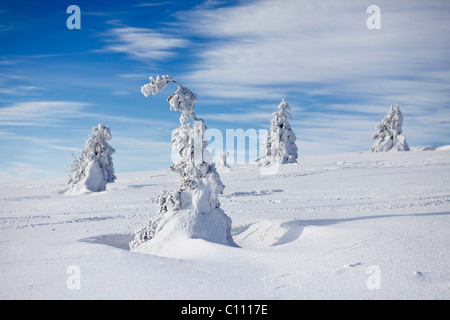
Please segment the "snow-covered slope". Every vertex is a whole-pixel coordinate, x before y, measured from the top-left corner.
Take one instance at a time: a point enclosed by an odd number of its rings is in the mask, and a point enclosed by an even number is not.
[[[225,246],[197,239],[174,243],[157,256],[128,251],[128,244],[137,228],[157,211],[156,204],[149,201],[163,189],[173,190],[179,186],[178,175],[164,171],[117,174],[116,182],[108,185],[106,191],[75,196],[64,196],[64,181],[45,181],[0,185],[0,298],[50,299],[129,298],[168,299],[450,299],[450,148],[441,147],[428,152],[418,148],[413,152],[379,153],[364,152],[318,157],[301,157],[298,164],[284,165],[276,175],[261,175],[257,166],[231,166],[232,171],[220,174],[226,188],[220,199],[221,207],[232,220],[232,236],[239,247]]]

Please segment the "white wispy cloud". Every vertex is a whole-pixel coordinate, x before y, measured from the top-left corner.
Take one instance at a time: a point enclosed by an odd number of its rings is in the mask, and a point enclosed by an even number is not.
[[[299,125],[298,133],[309,141],[305,147],[317,151],[334,145],[333,150],[370,146],[374,127],[391,104],[400,104],[405,116],[404,128],[413,143],[423,143],[435,135],[443,140],[450,138],[450,127],[445,119],[450,101],[450,44],[447,40],[450,29],[450,2],[442,0],[430,1],[394,1],[381,0],[377,2],[381,9],[381,30],[369,30],[366,26],[368,3],[349,1],[265,0],[242,2],[234,6],[197,7],[194,11],[178,13],[179,24],[191,33],[206,40],[198,55],[197,62],[185,79],[200,91],[201,96],[212,99],[233,98],[244,100],[264,99],[275,102],[283,96],[294,105],[318,101],[324,102],[322,106],[305,105],[306,112],[299,115],[308,119],[293,123]],[[234,118],[250,121],[249,125],[259,125],[259,115],[252,110],[239,113],[210,115],[216,120],[230,121]],[[306,97],[305,101],[292,101],[290,98]]]
[[[212,40],[211,45],[201,52],[201,59],[195,72],[191,76],[192,81],[199,81],[204,85],[209,84],[215,87],[220,84],[226,85],[231,83],[244,86],[251,84],[267,85],[284,83],[290,86],[308,82],[318,82],[332,85],[342,83],[348,88],[370,79],[389,81],[389,78],[416,76],[425,70],[440,70],[442,66],[449,68],[444,62],[448,61],[449,45],[442,41],[450,30],[449,24],[445,23],[448,17],[449,3],[444,1],[435,1],[433,6],[428,3],[416,1],[378,1],[382,11],[382,30],[367,30],[365,6],[351,1],[317,1],[281,0],[279,1],[255,1],[243,3],[238,6],[213,9],[199,9],[179,17],[183,24],[194,33]],[[221,91],[230,94],[226,90]]]
[[[17,86],[0,87],[0,94],[10,95],[19,96],[25,96],[29,94],[30,92],[34,92],[43,89],[41,88],[36,86],[30,85],[19,85]]]
[[[25,162],[13,161],[8,163],[4,166],[0,168],[0,183],[4,183],[8,182],[24,180],[29,180],[41,178],[46,175],[46,171],[29,163]]]
[[[65,101],[26,101],[12,104],[6,107],[0,108],[0,125],[7,126],[37,126],[41,127],[50,126],[59,126],[64,125],[69,121],[84,118],[96,119],[96,121],[111,122],[120,124],[137,125],[145,126],[151,128],[165,128],[169,128],[174,125],[168,121],[153,119],[146,119],[121,115],[93,112],[93,108],[94,104],[85,102]]]
[[[19,102],[7,107],[0,108],[0,125],[28,126],[32,125],[37,126],[45,126],[55,124],[62,119],[79,117],[84,107],[90,105],[89,103],[66,101],[30,101],[26,102]]]
[[[0,132],[0,140],[19,141],[25,142],[36,147],[39,147],[40,150],[47,149],[60,150],[70,152],[80,151],[80,148],[71,147],[69,142],[66,146],[67,141],[60,139],[53,139],[22,135],[12,132]]]
[[[185,39],[177,37],[154,30],[145,28],[125,27],[119,27],[111,29],[107,34],[109,45],[98,51],[109,52],[124,53],[133,58],[150,62],[163,60],[174,55],[174,49],[186,46],[189,42]]]
[[[244,112],[222,113],[217,113],[203,114],[200,116],[206,120],[212,120],[230,123],[244,123],[248,124],[250,123],[254,124],[258,122],[262,122],[270,120],[270,113],[263,113],[256,111],[252,112]]]
[[[171,4],[174,2],[146,2],[135,5],[138,7],[149,7],[162,6]]]

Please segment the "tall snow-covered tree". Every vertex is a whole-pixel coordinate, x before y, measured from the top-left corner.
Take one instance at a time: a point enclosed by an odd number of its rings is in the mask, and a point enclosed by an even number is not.
[[[381,118],[381,122],[377,126],[378,132],[371,138],[376,140],[371,149],[372,152],[402,151],[408,151],[410,150],[405,138],[402,134],[403,115],[400,110],[398,105],[391,105],[389,111],[386,115]]]
[[[263,149],[265,156],[258,158],[257,163],[262,166],[271,165],[275,163],[285,164],[290,163],[296,163],[298,155],[297,153],[298,149],[296,143],[296,137],[287,120],[292,118],[288,111],[291,108],[283,98],[282,101],[278,106],[279,110],[273,113],[273,117],[271,121],[271,128],[267,135]]]
[[[80,193],[88,191],[97,192],[106,190],[106,184],[114,182],[116,178],[114,171],[112,156],[115,151],[107,142],[111,137],[110,128],[98,123],[98,127],[93,127],[93,132],[85,142],[85,148],[82,152],[81,158],[77,158],[72,155],[75,159],[69,167],[71,171],[71,175],[68,180],[69,189],[66,194]]]
[[[154,200],[159,206],[156,216],[147,221],[142,228],[136,231],[134,240],[130,242],[131,250],[149,253],[156,252],[172,240],[182,237],[189,238],[198,238],[217,243],[229,245],[235,245],[231,236],[231,220],[220,207],[219,196],[224,191],[224,186],[216,169],[214,163],[208,161],[207,143],[204,137],[204,133],[207,129],[203,120],[197,118],[195,114],[195,104],[197,97],[194,93],[174,80],[170,76],[164,75],[155,79],[150,76],[150,83],[141,87],[141,91],[147,98],[150,94],[154,95],[165,88],[172,82],[177,86],[177,91],[167,99],[173,111],[181,110],[180,127],[172,131],[172,148],[179,156],[179,160],[171,166],[170,170],[179,174],[181,178],[181,184],[179,189],[174,191],[163,190]]]

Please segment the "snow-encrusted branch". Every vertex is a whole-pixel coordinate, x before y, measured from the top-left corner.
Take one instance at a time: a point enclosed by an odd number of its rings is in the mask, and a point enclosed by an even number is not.
[[[166,87],[171,81],[178,87],[177,91],[172,94],[167,100],[170,105],[170,110],[175,111],[181,110],[182,114],[180,118],[180,123],[185,124],[189,119],[198,120],[195,116],[195,104],[198,99],[196,94],[195,94],[187,88],[178,83],[174,79],[167,75],[160,76],[158,75],[156,79],[149,77],[150,83],[146,84],[141,87],[141,92],[147,98],[150,94],[155,95]]]
[[[153,77],[149,77],[150,83],[146,84],[141,87],[141,93],[147,98],[150,94],[155,95],[162,90],[166,88],[169,83],[174,80],[169,76],[167,74],[160,77],[159,74],[155,80]]]

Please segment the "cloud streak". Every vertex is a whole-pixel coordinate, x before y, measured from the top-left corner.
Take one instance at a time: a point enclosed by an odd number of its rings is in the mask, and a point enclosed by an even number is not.
[[[351,1],[316,1],[296,0],[264,1],[247,1],[234,6],[210,8],[200,7],[190,12],[179,14],[179,23],[195,35],[207,39],[205,46],[198,54],[199,59],[193,70],[187,77],[188,81],[201,90],[201,96],[251,101],[257,99],[276,102],[284,96],[291,105],[299,104],[305,109],[294,122],[299,139],[307,139],[305,146],[307,153],[317,154],[321,150],[342,150],[369,149],[374,127],[392,104],[398,103],[404,112],[406,136],[413,143],[425,143],[434,137],[435,141],[448,141],[450,134],[448,122],[448,107],[450,103],[450,44],[448,37],[450,26],[447,22],[450,18],[450,3],[446,1],[378,1],[382,17],[381,30],[370,30],[366,28],[367,4]],[[253,110],[212,116],[215,120],[230,121],[237,119],[247,120],[254,125],[260,124],[261,117]]]
[[[101,52],[108,52],[123,53],[128,55],[133,58],[150,62],[155,61],[160,61],[168,58],[174,56],[174,49],[187,46],[188,42],[186,39],[172,36],[169,34],[165,34],[151,29],[130,27],[118,27],[110,30],[107,34],[110,38],[108,41],[112,43],[99,50]]]
[[[66,101],[30,101],[28,102],[20,102],[4,108],[0,108],[0,125],[11,126],[44,126],[53,125],[59,123],[61,119],[79,117],[83,108],[91,104],[87,103]]]
[[[141,3],[136,5],[136,7],[152,7],[168,5],[172,3],[173,2],[144,2],[146,3]]]
[[[104,114],[92,112],[86,109],[95,106],[91,103],[70,101],[27,101],[25,102],[19,102],[6,107],[0,108],[0,125],[7,126],[33,126],[37,127],[56,126],[62,126],[73,120],[84,118],[91,118],[101,122],[110,122],[133,125],[143,125],[152,128],[169,128],[173,125],[169,121],[139,118],[120,115]]]
[[[406,128],[416,126],[421,128],[421,133],[411,130],[412,140],[426,141],[419,136],[428,137],[439,131],[443,137],[450,138],[450,131],[444,121],[433,122],[428,116],[421,117],[426,109],[436,115],[447,115],[446,109],[450,101],[450,43],[446,40],[450,29],[450,2],[439,0],[425,2],[416,0],[378,1],[382,16],[381,30],[369,30],[366,26],[368,4],[351,1],[263,0],[243,2],[231,6],[203,5],[175,14],[177,22],[173,22],[164,31],[127,27],[113,29],[110,33],[114,43],[105,48],[115,52],[125,52],[131,57],[142,60],[163,60],[174,55],[179,48],[192,45],[197,48],[189,52],[193,64],[183,76],[183,82],[196,91],[202,101],[228,100],[235,105],[224,112],[202,114],[205,119],[226,123],[239,123],[257,127],[271,115],[257,108],[242,110],[236,107],[236,101],[273,101],[274,105],[284,96],[292,105],[301,105],[304,111],[301,116],[309,120],[297,123],[310,132],[317,133],[316,144],[335,143],[333,131],[354,137],[353,143],[356,148],[370,144],[373,127],[391,104],[398,103],[404,111]],[[359,139],[358,134],[370,136]],[[370,124],[369,129],[361,127]]]
[[[304,83],[322,83],[332,86],[345,86],[348,90],[368,80],[387,81],[391,78],[402,77],[415,77],[423,71],[439,71],[443,66],[448,70],[449,43],[443,41],[450,30],[449,24],[443,23],[449,16],[438,12],[450,10],[448,2],[438,1],[433,2],[434,6],[418,1],[381,2],[383,22],[381,30],[375,31],[366,29],[365,21],[368,16],[365,12],[365,7],[350,1],[300,1],[282,0],[280,1],[261,1],[245,3],[238,6],[213,9],[200,9],[179,17],[182,24],[196,34],[211,39],[211,45],[206,47],[200,54],[201,60],[191,75],[191,79],[212,86],[232,84],[244,86],[251,84],[267,85],[283,83],[289,86],[300,86]]]

